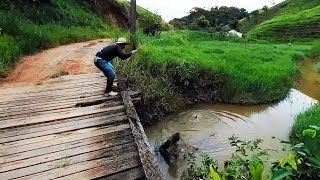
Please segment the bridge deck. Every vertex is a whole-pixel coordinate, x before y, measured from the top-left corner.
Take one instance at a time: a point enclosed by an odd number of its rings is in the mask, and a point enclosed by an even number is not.
[[[122,91],[117,97],[104,97],[105,79],[101,74],[93,74],[64,76],[46,81],[42,85],[11,88],[1,88],[0,94],[0,179],[146,179],[163,179],[147,143],[142,140],[146,137],[137,117],[132,117],[130,108],[131,98],[137,98],[137,93]],[[130,95],[128,101],[123,97]]]

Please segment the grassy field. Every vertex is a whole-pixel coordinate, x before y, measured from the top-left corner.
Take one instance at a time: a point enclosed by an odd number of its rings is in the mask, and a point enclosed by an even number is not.
[[[271,20],[273,18],[277,16],[288,15],[293,15],[299,12],[309,9],[313,8],[320,5],[320,1],[316,0],[287,0],[285,1],[280,3],[268,9],[268,11],[263,11],[261,10],[259,15],[256,17],[248,18],[243,20],[239,22],[238,27],[238,28],[241,32],[246,33],[254,28],[261,23],[265,21]]]
[[[214,40],[209,34],[197,32],[182,31],[184,32],[174,32],[162,34],[159,41],[155,41],[143,47],[137,55],[135,61],[126,63],[123,68],[125,72],[131,80],[138,84],[143,93],[144,99],[144,108],[150,108],[155,110],[160,115],[162,114],[158,112],[173,112],[187,104],[201,101],[208,102],[213,102],[220,101],[230,103],[250,104],[263,103],[274,101],[284,98],[287,94],[288,90],[293,86],[295,79],[298,75],[298,69],[294,61],[299,59],[311,47],[303,45],[297,45],[291,46],[280,44],[251,44],[246,42],[222,41]],[[142,38],[142,44],[151,41],[156,40],[155,38]]]
[[[252,38],[265,39],[277,41],[284,41],[288,42],[298,40],[310,40],[314,38],[319,38],[320,36],[319,26],[320,16],[320,6],[318,6],[313,8],[293,14],[278,16],[270,20],[264,22],[260,24],[255,28],[249,32],[248,31],[247,37]]]

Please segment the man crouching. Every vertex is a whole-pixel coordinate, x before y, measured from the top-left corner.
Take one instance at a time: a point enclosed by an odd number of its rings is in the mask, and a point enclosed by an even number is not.
[[[115,77],[115,73],[114,68],[110,62],[116,57],[118,57],[124,60],[135,54],[137,50],[133,50],[129,53],[127,54],[123,52],[123,50],[128,43],[127,42],[125,38],[119,38],[117,42],[114,44],[105,47],[96,54],[96,59],[95,57],[94,62],[95,66],[99,68],[104,74],[107,78],[107,84],[105,92],[105,95],[115,96],[119,93],[112,91],[112,87]]]

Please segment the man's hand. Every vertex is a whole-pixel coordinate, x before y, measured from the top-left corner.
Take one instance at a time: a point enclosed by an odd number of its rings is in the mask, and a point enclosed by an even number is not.
[[[133,55],[139,50],[133,50],[131,51],[132,55]]]

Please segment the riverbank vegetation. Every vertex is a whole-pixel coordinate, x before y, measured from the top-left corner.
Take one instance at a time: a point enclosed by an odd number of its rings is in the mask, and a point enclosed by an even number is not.
[[[159,37],[144,37],[140,39],[142,44],[147,42],[154,41],[146,46],[144,46],[136,56],[134,61],[124,64],[122,68],[131,82],[137,85],[142,92],[143,99],[141,107],[141,113],[142,119],[147,119],[146,123],[152,123],[151,119],[155,121],[168,112],[173,112],[195,102],[222,102],[229,103],[250,104],[265,103],[275,101],[284,98],[293,85],[295,80],[298,75],[298,70],[295,60],[301,58],[310,47],[306,45],[299,45],[289,46],[286,44],[265,44],[249,43],[245,40],[235,39],[230,39],[226,41],[215,40],[210,34],[202,32],[184,31],[177,31],[173,32],[164,33]]]
[[[309,179],[315,180],[320,178],[320,155],[313,151],[313,147],[311,147],[307,144],[302,143],[292,146],[288,150],[287,148],[288,153],[279,159],[273,159],[268,153],[273,149],[263,149],[259,146],[263,141],[261,138],[254,141],[244,141],[234,136],[229,138],[231,146],[235,147],[236,151],[229,160],[227,160],[224,164],[223,170],[220,169],[217,162],[212,158],[205,154],[200,157],[197,157],[193,154],[187,153],[185,156],[189,166],[185,174],[182,178],[186,180],[199,179],[225,180],[234,179],[247,179],[260,180],[269,179],[273,180],[290,179],[294,180]],[[320,127],[314,126],[303,131],[301,131],[304,137],[310,140],[314,140],[320,137],[319,134],[313,135],[320,132]],[[201,158],[201,163],[196,163],[198,158]]]

